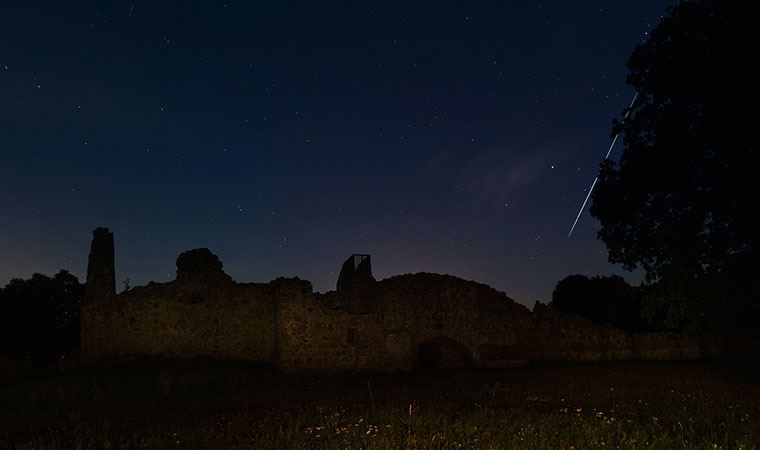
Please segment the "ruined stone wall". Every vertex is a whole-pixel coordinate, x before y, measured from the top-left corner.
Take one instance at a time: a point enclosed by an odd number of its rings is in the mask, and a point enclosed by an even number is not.
[[[311,287],[302,291],[303,281],[279,279],[267,284],[235,283],[222,269],[222,263],[207,249],[196,249],[181,254],[177,259],[177,279],[167,283],[153,283],[102,299],[94,297],[83,303],[81,313],[82,357],[85,361],[143,355],[182,358],[204,357],[245,360],[269,364],[276,362],[278,335],[276,303],[290,295],[310,294]]]
[[[460,344],[462,366],[485,367],[508,367],[533,362],[620,360],[627,359],[677,359],[716,356],[721,352],[717,344],[696,336],[668,333],[630,333],[604,328],[579,317],[569,316],[547,307],[538,307],[534,313],[487,286],[449,276],[418,274],[393,277],[376,283],[372,288],[374,295],[359,302],[348,293],[312,294],[310,282],[296,279],[279,279],[267,284],[241,284],[232,282],[203,287],[180,281],[135,288],[108,301],[83,305],[82,313],[82,357],[87,360],[142,355],[182,358],[205,357],[246,360],[275,365],[288,372],[390,371],[413,369],[420,366],[421,350],[426,343],[442,338]],[[365,304],[361,312],[351,311],[357,303]]]
[[[461,365],[477,367],[510,367],[530,362],[597,361],[635,359],[685,359],[719,355],[721,351],[718,341],[683,333],[631,333],[602,327],[582,318],[568,315],[539,304],[533,313],[504,294],[484,285],[450,276],[430,274],[414,274],[394,277],[371,284],[363,290],[344,292],[340,291],[298,299],[281,304],[281,338],[280,366],[283,370],[301,372],[367,371],[407,370],[420,366],[424,345],[441,339],[457,344]]]
[[[387,371],[406,369],[409,365],[404,361],[408,356],[408,345],[403,345],[396,351],[386,346],[387,334],[372,316],[364,314],[353,314],[341,309],[330,309],[315,296],[281,302],[281,339],[279,359],[279,366],[283,371],[295,372],[370,371],[374,370]]]
[[[720,352],[718,344],[710,337],[687,333],[663,332],[628,332],[606,328],[595,324],[583,318],[564,314],[550,307],[537,304],[533,312],[533,325],[522,341],[521,346],[532,361],[550,362],[557,361],[591,361],[641,359],[660,359],[671,360],[718,356]]]
[[[426,365],[434,367],[506,367],[534,362],[696,358],[722,355],[726,347],[737,348],[715,338],[669,333],[630,333],[609,329],[539,304],[531,311],[489,286],[451,276],[422,273],[396,276],[376,282],[372,276],[358,278],[337,291],[314,295],[309,281],[281,278],[265,284],[235,283],[223,270],[221,261],[207,249],[190,250],[177,257],[177,279],[167,283],[152,283],[116,295],[114,291],[113,235],[105,228],[95,229],[88,273],[88,289],[81,311],[82,359],[86,361],[144,355],[179,358],[203,357],[245,360],[274,365],[289,372],[386,371],[407,370]]]
[[[372,284],[362,291],[338,291],[312,297],[303,302],[283,304],[281,310],[282,326],[281,368],[294,371],[323,371],[346,370],[382,371],[412,369],[420,364],[420,347],[427,342],[443,339],[461,344],[457,350],[466,365],[488,365],[495,361],[498,366],[510,365],[523,358],[515,344],[530,325],[530,311],[490,287],[450,276],[431,274],[417,274],[392,277]],[[487,363],[483,363],[482,353],[488,355]],[[356,295],[367,297],[357,302]],[[350,311],[358,305],[359,312]]]
[[[152,284],[120,294],[110,301],[84,305],[82,309],[82,358],[95,359],[133,355],[149,355],[182,358],[205,357],[247,360],[270,364],[274,355],[273,288],[268,285],[234,283],[199,292],[175,281],[163,284]]]
[[[84,303],[91,303],[101,301],[105,301],[115,296],[115,273],[114,250],[114,240],[113,233],[106,228],[99,227],[92,231],[93,236],[88,261],[86,284],[84,299]]]

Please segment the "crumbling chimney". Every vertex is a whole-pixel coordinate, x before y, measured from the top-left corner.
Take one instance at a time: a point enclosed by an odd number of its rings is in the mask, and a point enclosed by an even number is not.
[[[371,259],[370,255],[364,254],[353,254],[343,263],[337,283],[337,290],[340,290],[375,281],[371,269]]]
[[[98,227],[93,232],[93,237],[89,256],[87,274],[84,302],[91,303],[109,299],[115,296],[115,277],[114,246],[113,233],[108,228]]]

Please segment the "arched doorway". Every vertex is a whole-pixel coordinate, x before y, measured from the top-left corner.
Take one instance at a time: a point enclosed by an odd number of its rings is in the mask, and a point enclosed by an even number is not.
[[[460,369],[472,367],[473,363],[472,353],[467,346],[459,342],[449,338],[440,336],[423,341],[419,346],[419,367],[423,369]]]

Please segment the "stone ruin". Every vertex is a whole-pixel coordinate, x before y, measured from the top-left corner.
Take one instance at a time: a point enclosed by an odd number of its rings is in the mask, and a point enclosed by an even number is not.
[[[178,256],[176,280],[165,283],[151,283],[116,294],[113,233],[104,228],[94,230],[88,268],[86,291],[81,312],[81,359],[88,362],[137,356],[234,359],[272,365],[286,372],[321,372],[394,371],[419,368],[510,367],[534,362],[696,358],[721,354],[722,344],[715,338],[683,333],[633,333],[605,328],[578,317],[566,315],[538,303],[533,312],[489,286],[448,275],[425,273],[400,275],[377,281],[372,277],[370,255],[352,255],[343,265],[335,292],[314,293],[310,282],[296,278],[278,278],[268,283],[236,283],[224,272],[222,263],[208,248],[187,251]]]
[[[366,254],[352,254],[343,264],[336,285],[336,290],[349,289],[353,286],[361,284],[365,284],[370,281],[375,281],[371,271],[371,256]]]

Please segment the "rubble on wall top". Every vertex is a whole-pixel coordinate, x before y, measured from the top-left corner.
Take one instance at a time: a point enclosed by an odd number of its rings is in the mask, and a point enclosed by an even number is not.
[[[217,256],[207,248],[200,248],[183,252],[178,256],[176,261],[177,271],[177,281],[186,283],[201,284],[232,283],[232,278],[224,272],[222,263]]]

